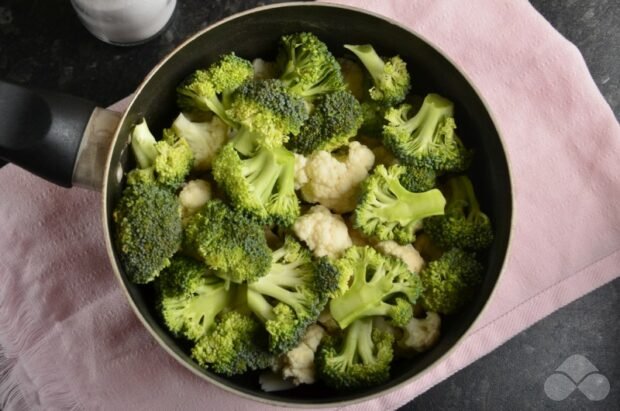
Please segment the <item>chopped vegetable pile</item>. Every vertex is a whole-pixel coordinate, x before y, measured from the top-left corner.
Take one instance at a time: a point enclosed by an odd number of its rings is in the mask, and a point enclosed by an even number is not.
[[[361,389],[388,381],[393,362],[431,349],[440,338],[442,317],[458,313],[475,296],[485,271],[476,254],[490,247],[494,228],[480,206],[467,172],[474,156],[457,134],[453,102],[437,94],[413,95],[407,64],[398,56],[380,56],[372,45],[345,45],[338,60],[313,33],[295,33],[281,37],[276,61],[248,60],[231,53],[189,75],[177,88],[179,115],[156,139],[144,119],[133,127],[130,140],[136,166],[126,174],[125,187],[113,213],[116,249],[128,279],[155,290],[157,310],[168,331],[191,347],[191,357],[201,366],[226,377],[262,369],[260,380],[264,390],[284,389],[319,381],[337,390]]]

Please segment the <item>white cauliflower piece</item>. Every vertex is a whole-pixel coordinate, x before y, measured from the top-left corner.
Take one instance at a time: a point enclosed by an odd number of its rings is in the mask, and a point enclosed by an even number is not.
[[[375,248],[382,253],[386,255],[390,255],[400,259],[405,263],[410,271],[418,274],[424,265],[424,261],[417,249],[414,248],[412,244],[401,245],[394,241],[383,241],[376,244]]]
[[[321,340],[326,334],[324,329],[320,325],[313,324],[307,329],[305,334],[299,344],[294,348],[280,357],[279,362],[275,367],[274,371],[281,370],[283,379],[291,379],[295,385],[306,384],[311,384],[315,382],[315,368],[314,357]]]
[[[307,164],[307,158],[300,154],[294,153],[295,159],[294,175],[295,185],[295,190],[299,190],[303,186],[308,183],[308,177],[306,173],[305,168]]]
[[[368,175],[368,171],[372,168],[375,158],[373,152],[367,147],[355,141],[349,144],[348,155],[342,160],[325,151],[317,151],[308,158],[304,170],[309,181],[301,187],[302,196],[307,202],[318,203],[338,213],[343,213],[353,211],[356,205],[360,184]]]
[[[181,112],[171,126],[172,130],[179,136],[185,139],[188,143],[194,155],[193,171],[205,171],[211,168],[212,162],[220,148],[224,145],[228,138],[229,127],[215,115],[210,121],[200,122],[192,122]]]
[[[179,194],[179,198],[182,208],[182,215],[184,219],[194,214],[203,206],[213,198],[213,191],[211,185],[208,181],[200,179],[196,179],[187,182]]]
[[[425,319],[412,318],[403,329],[404,333],[402,338],[398,342],[398,347],[406,351],[423,352],[431,348],[438,340],[440,336],[441,318],[436,312],[427,312]]]
[[[276,63],[270,61],[266,61],[260,58],[257,58],[252,61],[254,72],[254,79],[271,79],[277,77],[277,71],[278,71]]]
[[[325,206],[318,205],[312,207],[308,212],[297,219],[293,226],[293,231],[300,240],[304,241],[313,254],[318,257],[325,256],[332,258],[338,258],[348,248],[352,246],[352,241],[349,235],[347,227],[342,217],[331,213]]]

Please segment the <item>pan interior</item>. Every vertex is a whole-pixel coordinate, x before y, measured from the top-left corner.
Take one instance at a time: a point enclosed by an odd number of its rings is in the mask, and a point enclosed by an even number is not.
[[[486,270],[484,282],[475,299],[460,314],[445,318],[440,342],[433,349],[411,360],[394,362],[392,370],[392,377],[388,382],[362,391],[341,393],[321,384],[302,386],[292,390],[274,393],[264,393],[259,387],[257,373],[233,378],[225,378],[196,366],[188,355],[188,348],[171,337],[161,323],[152,307],[152,289],[134,285],[127,280],[117,259],[114,261],[120,273],[121,278],[143,320],[177,356],[200,374],[240,392],[262,399],[300,405],[315,405],[350,401],[373,395],[395,386],[423,371],[445,354],[469,328],[484,306],[498,278],[507,250],[511,220],[511,189],[506,158],[496,129],[481,100],[467,81],[454,66],[438,52],[418,37],[401,27],[374,16],[353,10],[333,6],[307,3],[266,8],[250,13],[243,14],[211,28],[197,36],[174,53],[150,75],[127,112],[113,149],[106,190],[106,207],[108,231],[113,232],[111,213],[122,189],[118,179],[119,167],[127,168],[127,138],[132,125],[145,116],[155,135],[170,124],[178,113],[175,101],[175,88],[184,77],[195,69],[207,66],[221,54],[233,51],[239,56],[249,59],[260,57],[267,60],[274,58],[278,41],[281,35],[300,31],[311,31],[328,44],[331,51],[337,56],[345,55],[343,44],[373,44],[381,55],[399,54],[407,63],[412,77],[413,92],[420,95],[430,92],[439,93],[454,101],[459,135],[467,146],[475,149],[475,161],[470,171],[482,208],[494,222],[495,240],[491,248],[482,257]]]

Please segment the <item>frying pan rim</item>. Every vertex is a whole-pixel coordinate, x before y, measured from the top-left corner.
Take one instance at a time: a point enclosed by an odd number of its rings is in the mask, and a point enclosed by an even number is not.
[[[384,396],[416,381],[424,375],[430,372],[454,351],[475,326],[479,323],[490,302],[495,296],[506,265],[506,261],[513,247],[514,220],[515,208],[512,186],[512,162],[503,142],[502,134],[492,110],[475,84],[460,66],[431,41],[411,28],[383,15],[356,7],[326,2],[301,2],[295,1],[257,7],[237,13],[213,23],[188,38],[157,63],[144,79],[133,94],[127,107],[122,114],[111,140],[103,178],[101,218],[103,226],[106,249],[115,275],[121,286],[131,307],[140,321],[162,348],[179,363],[195,375],[208,382],[229,392],[247,399],[271,405],[301,408],[322,408],[352,405]],[[509,195],[509,229],[506,250],[498,274],[487,299],[471,324],[443,354],[430,364],[409,378],[380,391],[345,401],[313,403],[302,403],[271,399],[250,394],[218,381],[206,374],[197,370],[165,343],[145,319],[126,286],[123,277],[117,264],[108,221],[108,180],[112,175],[111,164],[115,148],[118,143],[120,131],[135,101],[156,73],[177,53],[198,38],[217,27],[244,16],[268,10],[291,7],[308,7],[337,8],[368,15],[400,28],[423,42],[435,51],[453,67],[466,81],[480,100],[497,134],[507,167],[507,191]]]

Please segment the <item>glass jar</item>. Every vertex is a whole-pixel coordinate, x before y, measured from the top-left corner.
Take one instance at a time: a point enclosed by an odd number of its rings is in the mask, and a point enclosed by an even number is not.
[[[172,16],[176,6],[176,0],[70,0],[79,18],[83,24],[94,36],[107,43],[126,46],[144,43],[156,36],[165,28]]]

